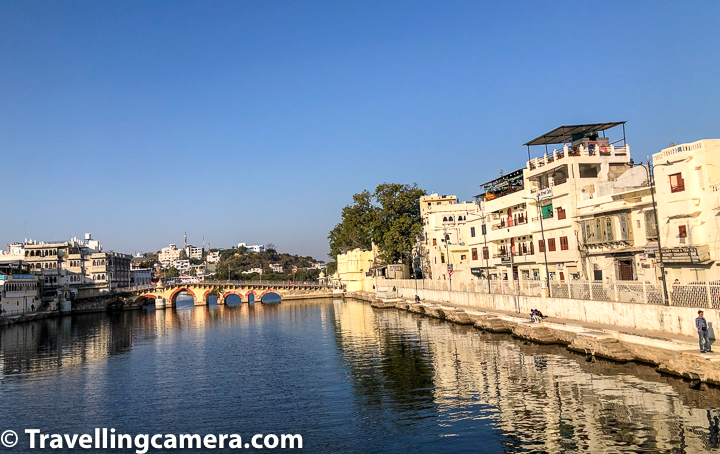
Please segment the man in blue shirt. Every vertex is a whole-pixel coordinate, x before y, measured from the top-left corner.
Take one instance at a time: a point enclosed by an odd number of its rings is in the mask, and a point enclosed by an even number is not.
[[[708,325],[704,317],[704,313],[701,309],[698,313],[698,316],[695,321],[696,327],[698,331],[699,339],[699,345],[701,353],[708,352],[712,352],[710,344],[709,339]],[[703,346],[703,339],[705,343]]]

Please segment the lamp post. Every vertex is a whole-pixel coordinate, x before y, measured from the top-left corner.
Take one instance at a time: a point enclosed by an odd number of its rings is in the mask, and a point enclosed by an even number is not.
[[[652,205],[653,207],[653,214],[655,219],[658,238],[658,254],[660,263],[661,279],[663,288],[664,302],[667,306],[669,303],[669,296],[667,288],[661,242],[659,219],[655,197],[654,168],[658,166],[666,166],[671,165],[666,162],[661,164],[651,165],[649,155],[647,157],[647,165],[640,163],[638,165],[644,168],[650,185]],[[630,164],[633,164],[632,159]]]
[[[552,296],[549,280],[549,271],[547,259],[547,246],[544,235],[543,216],[542,210],[540,206],[540,201],[539,190],[535,198],[523,197],[523,199],[531,200],[535,201],[538,208],[538,212],[540,221],[541,230],[541,234],[543,246],[544,261],[546,278],[546,283],[548,291],[548,294],[551,298]]]

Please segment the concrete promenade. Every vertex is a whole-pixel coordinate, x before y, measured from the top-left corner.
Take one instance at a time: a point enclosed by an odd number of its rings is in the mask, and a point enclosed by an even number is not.
[[[532,323],[529,318],[529,312],[521,314],[511,311],[481,309],[475,306],[463,305],[439,301],[423,300],[416,304],[413,299],[399,298],[379,298],[374,293],[353,293],[345,296],[370,303],[375,309],[392,309],[403,310],[460,324],[471,325],[480,330],[507,334],[537,343],[565,345],[570,350],[589,355],[621,362],[635,361],[654,365],[658,372],[679,376],[697,382],[720,386],[720,353],[700,354],[697,337],[674,334],[663,334],[656,331],[619,327],[607,324],[588,322],[552,317],[546,319],[541,323]]]
[[[653,331],[660,335],[677,335],[692,337],[696,335],[694,320],[697,316],[698,309],[704,309],[706,319],[710,328],[710,338],[715,337],[714,327],[720,326],[720,310],[706,307],[692,306],[669,306],[657,304],[604,301],[570,298],[558,298],[539,296],[513,295],[493,293],[421,289],[399,287],[393,292],[393,281],[378,281],[377,290],[380,294],[395,295],[401,298],[413,298],[416,294],[423,300],[445,302],[454,306],[468,306],[476,309],[527,314],[534,308],[551,317],[579,322],[611,325],[616,328]]]

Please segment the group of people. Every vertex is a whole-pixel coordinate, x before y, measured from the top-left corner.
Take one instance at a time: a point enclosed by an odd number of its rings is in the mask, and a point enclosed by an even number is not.
[[[541,319],[547,318],[547,316],[544,316],[540,310],[536,309],[531,309],[530,316],[532,322],[539,323],[543,320]]]

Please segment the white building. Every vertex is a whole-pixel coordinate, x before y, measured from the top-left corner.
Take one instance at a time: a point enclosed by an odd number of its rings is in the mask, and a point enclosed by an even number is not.
[[[521,280],[540,280],[593,279],[598,275],[586,269],[583,257],[585,246],[580,235],[580,221],[594,218],[598,213],[594,199],[605,196],[613,197],[612,191],[623,190],[616,182],[631,166],[629,148],[622,137],[623,146],[614,146],[603,132],[624,122],[562,126],[527,143],[528,148],[539,145],[562,145],[561,149],[545,152],[541,158],[529,159],[524,167],[481,185],[484,192],[476,197],[480,203],[458,203],[454,196],[431,196],[420,199],[424,226],[424,273],[434,280],[449,280],[449,264],[453,269],[453,289],[461,290],[466,286],[477,285],[478,279]],[[618,215],[616,221],[623,248],[627,247],[630,238],[628,229],[622,230],[620,223],[627,225],[629,217]],[[626,267],[611,275],[628,277]],[[614,208],[627,209],[622,202]],[[637,278],[638,274],[630,274],[631,278]],[[647,243],[643,239],[639,248]]]
[[[183,260],[175,260],[172,266],[181,272],[185,272],[189,271],[191,267],[190,263],[191,262],[187,259]]]
[[[40,298],[38,276],[31,274],[0,274],[0,310],[3,315],[11,315],[37,311],[42,304]]]
[[[596,183],[592,197],[577,202],[580,253],[584,259],[581,263],[584,270],[581,274],[595,281],[612,280],[636,280],[659,285],[659,264],[655,252],[657,248],[657,224],[654,216],[651,193],[647,171],[644,167],[637,166],[627,170],[614,181]]]
[[[478,204],[471,202],[464,202],[458,203],[456,196],[432,194],[420,198],[420,209],[423,222],[423,237],[425,256],[423,262],[423,272],[426,279],[449,281],[451,276],[448,272],[452,266],[452,277],[457,281],[461,280],[468,281],[472,279],[470,272],[471,259],[468,243],[470,233],[477,234],[476,230],[472,231],[466,228],[468,220],[477,219]]]
[[[284,269],[284,268],[281,264],[277,263],[272,263],[274,264],[270,264],[270,266],[271,270],[275,273],[283,273]]]
[[[245,247],[248,251],[260,253],[258,252],[264,252],[265,250],[265,246],[263,245],[247,245],[247,243],[238,243],[238,248],[243,247]]]
[[[203,248],[195,247],[191,245],[187,245],[185,249],[188,258],[201,260],[203,257]]]
[[[149,269],[137,268],[132,268],[130,271],[130,286],[135,286],[150,285],[152,282],[153,270]]]
[[[220,259],[220,253],[219,251],[215,251],[213,252],[209,252],[206,257],[207,264],[208,263],[219,263]]]
[[[167,247],[162,248],[158,256],[158,260],[161,264],[163,268],[168,268],[174,266],[174,262],[178,260],[183,249],[178,249],[175,244],[171,244]]]
[[[711,139],[671,146],[652,156],[659,220],[659,233],[666,276],[668,284],[672,283],[677,279],[683,283],[698,281],[720,281],[720,178],[720,139]]]
[[[241,274],[249,274],[256,273],[260,274],[262,273],[262,269],[260,268],[252,268],[246,271],[242,271]]]

